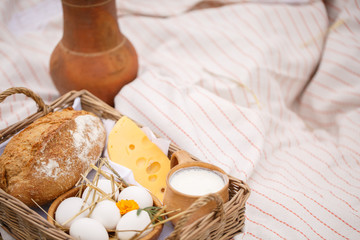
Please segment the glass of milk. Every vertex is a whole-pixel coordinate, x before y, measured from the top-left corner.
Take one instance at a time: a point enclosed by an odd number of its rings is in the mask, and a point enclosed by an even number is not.
[[[177,155],[176,165],[172,164],[173,167],[168,174],[167,179],[167,186],[165,191],[163,203],[166,207],[166,211],[169,212],[168,217],[171,217],[187,209],[198,199],[209,194],[216,194],[225,202],[229,200],[229,194],[228,190],[229,186],[229,179],[225,172],[220,168],[211,164],[192,160],[190,155],[182,153]],[[205,215],[213,211],[216,207],[216,202],[211,202],[196,211],[188,221],[188,224]],[[176,218],[171,221],[175,226],[180,218]]]
[[[202,167],[194,166],[192,167],[182,168],[174,172],[170,177],[169,183],[175,190],[187,195],[196,196],[201,196],[220,191],[225,185],[226,179],[223,174],[215,170],[210,169]]]

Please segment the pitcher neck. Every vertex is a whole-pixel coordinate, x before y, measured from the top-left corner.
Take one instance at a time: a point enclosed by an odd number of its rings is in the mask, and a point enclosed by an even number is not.
[[[119,25],[117,20],[116,5],[115,0],[62,0],[64,26],[62,42],[63,45],[70,50],[85,53],[91,53],[110,50],[118,45],[123,40],[123,36],[119,28]]]

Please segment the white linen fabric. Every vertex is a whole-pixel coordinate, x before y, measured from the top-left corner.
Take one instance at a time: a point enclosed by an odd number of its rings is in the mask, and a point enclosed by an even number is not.
[[[217,165],[230,174],[247,182],[252,190],[246,206],[246,228],[236,239],[360,239],[360,233],[360,4],[360,0],[298,1],[213,1],[118,0],[117,5],[121,31],[133,42],[139,56],[140,67],[138,77],[119,92],[115,99],[115,108],[204,161]],[[62,14],[60,0],[39,0],[23,1],[5,0],[0,2],[0,91],[15,86],[27,87],[35,91],[48,103],[59,97],[48,73],[48,63],[51,52],[62,36]],[[20,120],[36,110],[35,104],[21,95],[14,95],[0,104],[0,129]]]

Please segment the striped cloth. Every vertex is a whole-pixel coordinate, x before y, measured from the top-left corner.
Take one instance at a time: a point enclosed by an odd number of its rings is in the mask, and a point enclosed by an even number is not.
[[[137,0],[118,0],[117,4],[120,27],[122,31],[133,43],[139,55],[140,67],[137,79],[123,88],[115,98],[116,109],[151,129],[202,160],[219,166],[228,173],[248,182],[252,192],[246,206],[246,225],[244,233],[239,235],[236,239],[360,239],[360,26],[360,0],[296,1],[263,1]],[[48,103],[59,96],[48,74],[48,63],[50,54],[62,35],[62,15],[60,1],[50,0],[35,0],[27,1],[3,0],[0,4],[1,31],[0,38],[0,91],[15,86],[27,87],[35,91]],[[0,129],[20,120],[35,111],[35,104],[21,95],[15,95],[0,104]]]

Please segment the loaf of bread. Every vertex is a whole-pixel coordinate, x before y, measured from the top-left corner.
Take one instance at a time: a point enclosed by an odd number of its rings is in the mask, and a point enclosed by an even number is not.
[[[34,201],[40,205],[47,203],[73,187],[87,169],[91,163],[95,163],[100,156],[104,148],[106,139],[106,132],[104,127],[100,118],[91,113],[84,111],[75,111],[71,107],[58,112],[51,113],[35,121],[30,125],[10,140],[0,158],[0,186],[4,191],[20,200],[29,206],[34,206]]]

